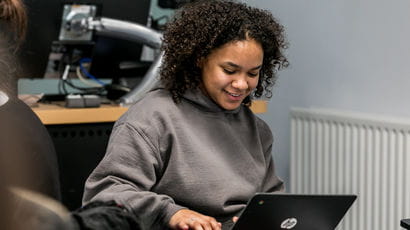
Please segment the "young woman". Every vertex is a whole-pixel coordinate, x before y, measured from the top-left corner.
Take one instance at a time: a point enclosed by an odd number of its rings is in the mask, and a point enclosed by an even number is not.
[[[249,106],[253,97],[270,96],[277,70],[288,65],[283,53],[287,44],[284,37],[283,28],[269,12],[231,1],[213,0],[197,2],[184,6],[169,24],[164,35],[164,60],[161,72],[162,87],[153,90],[133,106],[115,124],[104,159],[100,163],[87,180],[83,202],[113,200],[132,211],[140,224],[140,229],[192,229],[201,230],[229,228],[233,219],[245,206],[249,198],[257,192],[274,192],[283,190],[283,183],[275,174],[271,150],[273,139],[269,126],[252,113]]]

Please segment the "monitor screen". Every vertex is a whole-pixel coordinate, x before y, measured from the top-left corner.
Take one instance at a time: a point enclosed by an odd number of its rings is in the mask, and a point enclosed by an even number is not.
[[[26,38],[20,49],[18,54],[19,62],[22,68],[21,74],[18,78],[43,78],[51,49],[52,42],[58,39],[58,36],[61,19],[60,18],[61,11],[59,11],[60,5],[59,1],[51,0],[24,0],[27,10],[28,21]]]
[[[139,65],[126,65],[123,63],[137,63],[141,61],[142,45],[137,43],[118,39],[100,36],[93,36],[92,42],[77,44],[73,43],[69,44],[63,44],[58,41],[64,5],[69,4],[81,4],[94,5],[97,7],[96,16],[116,19],[133,22],[146,25],[149,17],[150,0],[70,0],[23,0],[27,7],[28,17],[28,28],[26,40],[19,52],[19,58],[23,69],[21,77],[28,78],[43,78],[50,63],[50,59],[55,59],[51,54],[69,52],[75,52],[80,49],[79,55],[88,58],[92,60],[90,72],[98,78],[111,78],[128,77],[136,74],[134,67]]]

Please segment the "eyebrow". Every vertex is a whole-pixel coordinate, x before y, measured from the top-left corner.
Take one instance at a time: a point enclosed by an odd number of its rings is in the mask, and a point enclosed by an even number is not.
[[[226,63],[222,63],[228,65],[235,68],[242,68],[242,67],[234,63],[230,62],[224,62]],[[263,65],[258,65],[260,66],[257,66],[249,70],[256,70],[261,68],[262,66]]]

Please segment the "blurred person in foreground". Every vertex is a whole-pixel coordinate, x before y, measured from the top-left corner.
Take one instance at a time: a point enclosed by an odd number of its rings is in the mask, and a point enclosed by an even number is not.
[[[32,222],[32,213],[40,211],[26,200],[35,197],[50,198],[58,200],[60,197],[57,164],[54,147],[46,129],[38,118],[29,107],[17,98],[17,83],[15,78],[19,69],[15,57],[19,47],[24,38],[27,21],[25,8],[22,2],[18,0],[0,0],[0,204],[1,208],[0,221],[2,229],[34,229],[36,221]]]

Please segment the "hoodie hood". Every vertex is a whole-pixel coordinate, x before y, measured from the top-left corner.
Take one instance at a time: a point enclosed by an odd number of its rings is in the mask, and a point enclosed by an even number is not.
[[[243,105],[242,104],[237,108],[233,110],[226,110],[221,107],[217,104],[210,98],[203,93],[199,88],[195,88],[197,89],[188,89],[185,93],[182,98],[192,104],[193,104],[200,109],[207,112],[220,112],[234,114],[238,113],[241,109]]]

